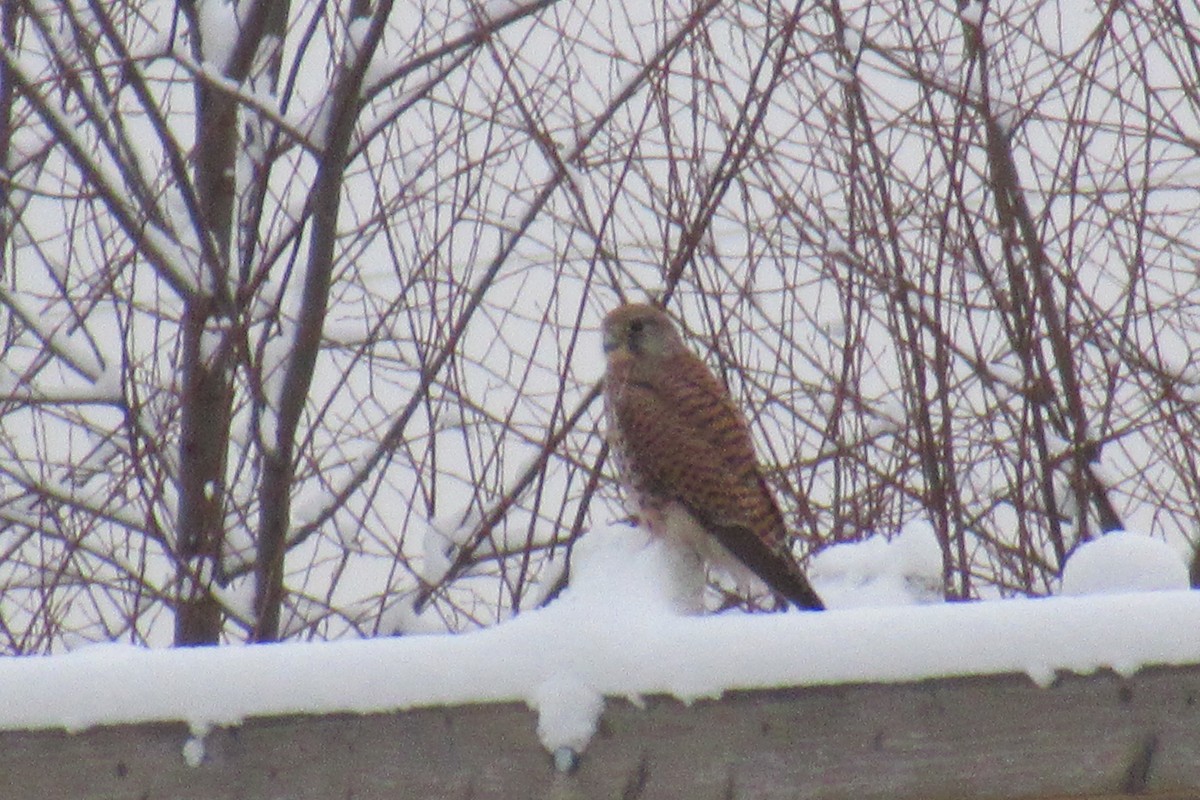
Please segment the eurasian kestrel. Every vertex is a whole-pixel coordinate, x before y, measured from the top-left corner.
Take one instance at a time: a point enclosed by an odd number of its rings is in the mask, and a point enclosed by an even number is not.
[[[789,550],[789,536],[783,517],[759,469],[747,424],[720,381],[685,344],[665,312],[647,304],[628,304],[613,310],[602,323],[607,366],[604,382],[608,437],[627,493],[653,535],[665,537],[691,551],[705,563],[732,572],[735,579],[745,578],[737,572],[748,570],[778,594],[800,608],[818,610],[824,607]]]

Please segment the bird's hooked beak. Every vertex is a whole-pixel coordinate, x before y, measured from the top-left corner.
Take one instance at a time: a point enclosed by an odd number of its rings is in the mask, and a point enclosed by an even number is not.
[[[603,350],[606,354],[610,353],[619,348],[620,344],[620,340],[615,331],[609,329],[605,329],[603,337]]]

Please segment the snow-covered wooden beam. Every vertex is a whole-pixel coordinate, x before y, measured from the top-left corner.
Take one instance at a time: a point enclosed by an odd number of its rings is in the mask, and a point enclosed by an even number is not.
[[[537,738],[535,713],[522,703],[479,704],[364,715],[339,714],[252,719],[239,726],[213,729],[205,735],[202,756],[191,766],[184,755],[195,734],[183,723],[148,723],[95,728],[77,734],[52,730],[0,732],[0,773],[7,798],[132,798],[218,800],[259,798],[393,800],[400,798],[622,798],[700,800],[704,798],[839,798],[899,800],[941,798],[1200,798],[1200,666],[1145,669],[1128,678],[1106,671],[1088,676],[1064,675],[1046,688],[1021,675],[998,675],[889,684],[825,686],[737,692],[687,705],[669,696],[608,703],[595,736],[572,774],[561,774]]]
[[[887,798],[891,799],[1200,797],[1200,591],[1129,591],[1142,585],[1113,578],[1161,574],[1130,554],[1098,562],[1082,589],[1117,592],[1071,597],[852,608],[844,596],[823,613],[678,615],[671,601],[663,550],[635,534],[613,530],[579,547],[569,589],[553,604],[487,629],[460,635],[412,635],[371,640],[152,650],[112,644],[87,645],[65,655],[0,659],[0,798],[240,798],[581,798]]]

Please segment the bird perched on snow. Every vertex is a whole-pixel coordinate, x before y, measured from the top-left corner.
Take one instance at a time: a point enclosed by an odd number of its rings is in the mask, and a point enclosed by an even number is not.
[[[603,344],[607,357],[604,391],[609,442],[621,474],[623,486],[650,532],[693,554],[700,563],[727,570],[744,589],[748,573],[762,580],[771,590],[803,610],[825,608],[792,555],[784,519],[760,471],[747,425],[721,382],[685,344],[666,313],[648,304],[627,304],[612,311],[603,322]]]

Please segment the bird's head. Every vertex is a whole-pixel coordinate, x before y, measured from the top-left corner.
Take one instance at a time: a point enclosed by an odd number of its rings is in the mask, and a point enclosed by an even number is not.
[[[683,350],[685,346],[671,321],[662,310],[647,304],[627,304],[619,307],[608,314],[602,325],[604,350],[610,363],[619,360],[651,361],[671,356]]]

